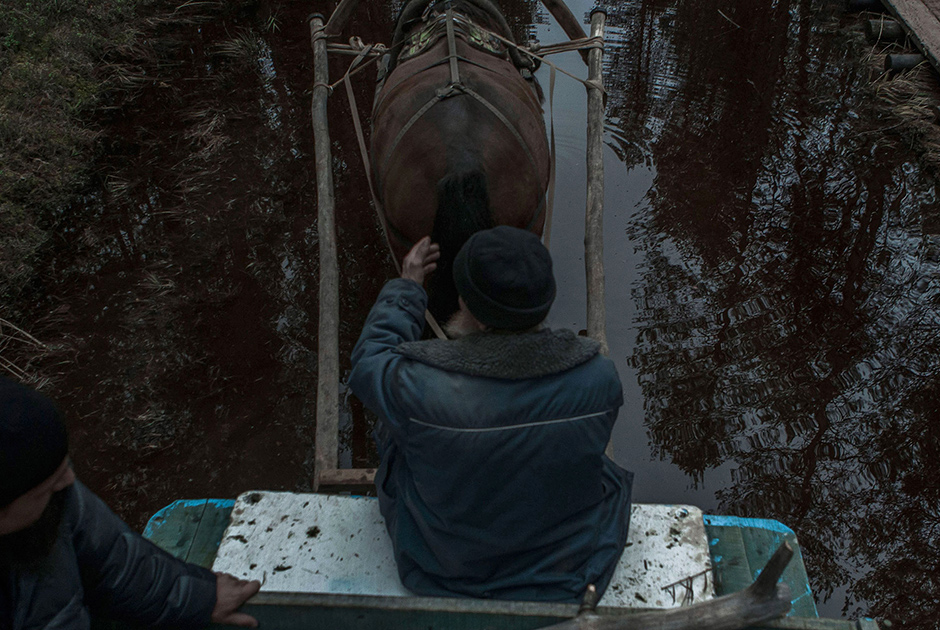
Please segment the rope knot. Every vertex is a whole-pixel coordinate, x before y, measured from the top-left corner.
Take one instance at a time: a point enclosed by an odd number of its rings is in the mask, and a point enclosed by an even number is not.
[[[600,91],[605,94],[607,93],[601,80],[595,79],[589,79],[584,81],[584,84],[590,89],[596,89]]]
[[[438,100],[441,100],[462,94],[466,94],[467,92],[466,86],[461,83],[458,82],[452,83],[445,87],[436,90],[436,96]]]
[[[332,95],[333,91],[333,86],[329,84],[321,82],[313,83],[312,89],[314,90],[319,87],[323,87],[323,88],[327,89],[329,95]]]

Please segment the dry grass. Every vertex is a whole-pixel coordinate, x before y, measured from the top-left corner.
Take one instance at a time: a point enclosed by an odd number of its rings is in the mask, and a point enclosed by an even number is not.
[[[884,70],[885,59],[888,54],[918,53],[917,49],[908,43],[904,44],[877,42],[871,45],[864,60],[868,65],[871,88],[883,112],[889,117],[890,123],[887,128],[918,154],[924,167],[930,170],[935,177],[940,173],[940,125],[938,119],[940,104],[940,76],[927,61],[907,72],[888,72]],[[870,14],[860,14],[859,25],[865,20],[874,16]]]
[[[247,30],[241,30],[236,36],[228,40],[215,45],[211,48],[210,53],[214,55],[246,63],[254,63],[260,54],[262,50],[261,42],[255,34]]]
[[[132,32],[124,27],[136,13],[151,10],[158,0],[104,0],[92,3],[75,0],[52,0],[40,2],[0,3],[0,299],[7,307],[8,320],[21,322],[22,315],[14,306],[33,283],[39,252],[48,239],[48,231],[53,219],[85,184],[99,135],[91,121],[106,94],[107,82],[102,77],[103,55],[112,47],[128,45]]]
[[[38,376],[30,367],[28,363],[24,364],[7,357],[13,356],[18,357],[33,355],[44,352],[47,346],[25,331],[5,319],[0,318],[0,371],[5,372],[19,381],[33,386],[37,388],[42,388],[48,379]]]
[[[184,119],[194,124],[186,131],[185,137],[192,142],[196,152],[194,156],[197,160],[209,161],[216,157],[232,140],[222,132],[226,122],[225,116],[214,107],[205,107],[184,115]]]
[[[160,74],[177,66],[188,27],[214,20],[225,12],[249,9],[257,0],[228,1],[212,0],[35,0],[28,2],[0,2],[0,301],[6,321],[27,329],[26,312],[35,300],[29,297],[39,286],[37,275],[45,247],[72,200],[87,187],[99,147],[99,114],[134,99],[144,88],[160,81]],[[221,120],[209,112],[195,127],[188,138],[195,144],[196,160],[202,167],[230,141],[220,133]],[[9,338],[0,348],[0,356],[6,371],[20,370],[19,376],[27,378],[22,361],[10,358],[16,344]],[[130,191],[130,182],[109,181],[109,190],[120,198]],[[242,37],[229,52],[242,54],[250,53],[250,38]],[[194,181],[182,181],[181,191],[192,193],[198,188]]]
[[[872,82],[872,87],[878,98],[898,120],[904,134],[921,156],[925,163],[931,166],[935,175],[940,172],[940,127],[937,123],[937,108],[940,104],[940,79],[929,65],[923,64],[917,68],[906,73],[893,76],[883,72]]]

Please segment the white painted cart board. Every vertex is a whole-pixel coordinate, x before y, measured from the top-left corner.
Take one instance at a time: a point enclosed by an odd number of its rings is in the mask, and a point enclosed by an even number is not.
[[[348,594],[409,597],[414,596],[399,581],[391,544],[376,498],[256,491],[239,495],[232,512],[231,521],[222,538],[213,570],[262,581],[262,592]],[[628,543],[600,605],[616,607],[669,608],[714,598],[711,560],[701,510],[691,506],[644,504],[633,505]]]

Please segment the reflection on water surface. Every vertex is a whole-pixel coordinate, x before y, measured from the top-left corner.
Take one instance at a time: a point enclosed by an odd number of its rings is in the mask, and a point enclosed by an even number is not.
[[[644,259],[631,273],[636,310],[636,345],[629,360],[643,389],[645,419],[653,451],[697,480],[709,469],[731,464],[731,484],[713,488],[721,512],[778,519],[797,530],[818,597],[848,590],[822,609],[827,613],[878,614],[922,626],[937,619],[938,484],[936,456],[940,439],[934,392],[940,370],[940,261],[937,238],[921,228],[937,201],[934,180],[920,171],[915,158],[874,128],[858,51],[847,43],[835,10],[807,2],[751,3],[670,2],[662,0],[629,4],[612,15],[621,42],[606,59],[617,90],[611,93],[608,112],[617,129],[614,148],[623,160],[652,162],[657,172],[645,205],[634,215],[630,235]]]
[[[938,436],[937,399],[940,238],[921,228],[936,203],[935,183],[879,124],[868,104],[864,73],[835,2],[733,0],[638,0],[609,6],[607,164],[608,332],[628,396],[614,448],[635,473],[641,500],[684,500],[723,513],[778,519],[798,531],[816,593],[825,614],[882,615],[928,628],[940,614]],[[101,186],[62,219],[62,240],[47,268],[47,296],[36,330],[56,348],[48,367],[61,372],[56,393],[75,422],[76,461],[83,478],[139,526],[147,515],[180,496],[231,496],[249,488],[304,489],[310,476],[316,372],[317,242],[309,104],[310,66],[306,7],[274,0],[208,15],[202,23],[174,31],[179,64],[151,69],[162,78],[125,102],[108,126]],[[341,346],[345,361],[378,288],[393,272],[371,210],[344,97],[330,102],[343,287]],[[577,221],[558,215],[553,250],[562,286],[553,325],[580,325],[583,290]],[[581,179],[584,88],[560,87],[555,104],[561,175]],[[361,466],[375,462],[361,408],[351,402],[345,410],[346,463]],[[518,1],[510,8],[510,23],[550,42],[562,36],[535,2]],[[386,41],[394,7],[363,3],[352,30],[366,41]],[[578,209],[577,182],[562,182],[558,206]],[[369,79],[355,84],[360,105],[371,102]],[[576,16],[591,9],[586,2],[571,2]]]

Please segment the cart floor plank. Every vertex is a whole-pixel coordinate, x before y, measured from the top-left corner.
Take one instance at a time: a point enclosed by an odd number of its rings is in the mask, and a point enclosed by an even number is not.
[[[246,493],[238,497],[212,569],[263,582],[262,592],[349,594],[401,597],[414,596],[399,581],[391,543],[375,498],[257,491]],[[692,506],[656,505],[634,505],[632,513],[628,543],[600,605],[627,608],[670,608],[714,598],[715,584],[702,511]]]
[[[793,594],[793,607],[790,614],[797,617],[818,617],[816,611],[798,541],[792,531],[777,521],[727,516],[705,515],[704,520],[713,570],[715,595],[726,595],[748,587],[768,557],[769,550],[783,540],[788,540],[797,552],[781,579],[789,585]],[[143,535],[177,556],[208,568],[212,566],[225,533],[234,504],[233,500],[210,499],[197,501],[180,500],[154,514]],[[614,580],[615,586],[630,581],[621,574]]]

